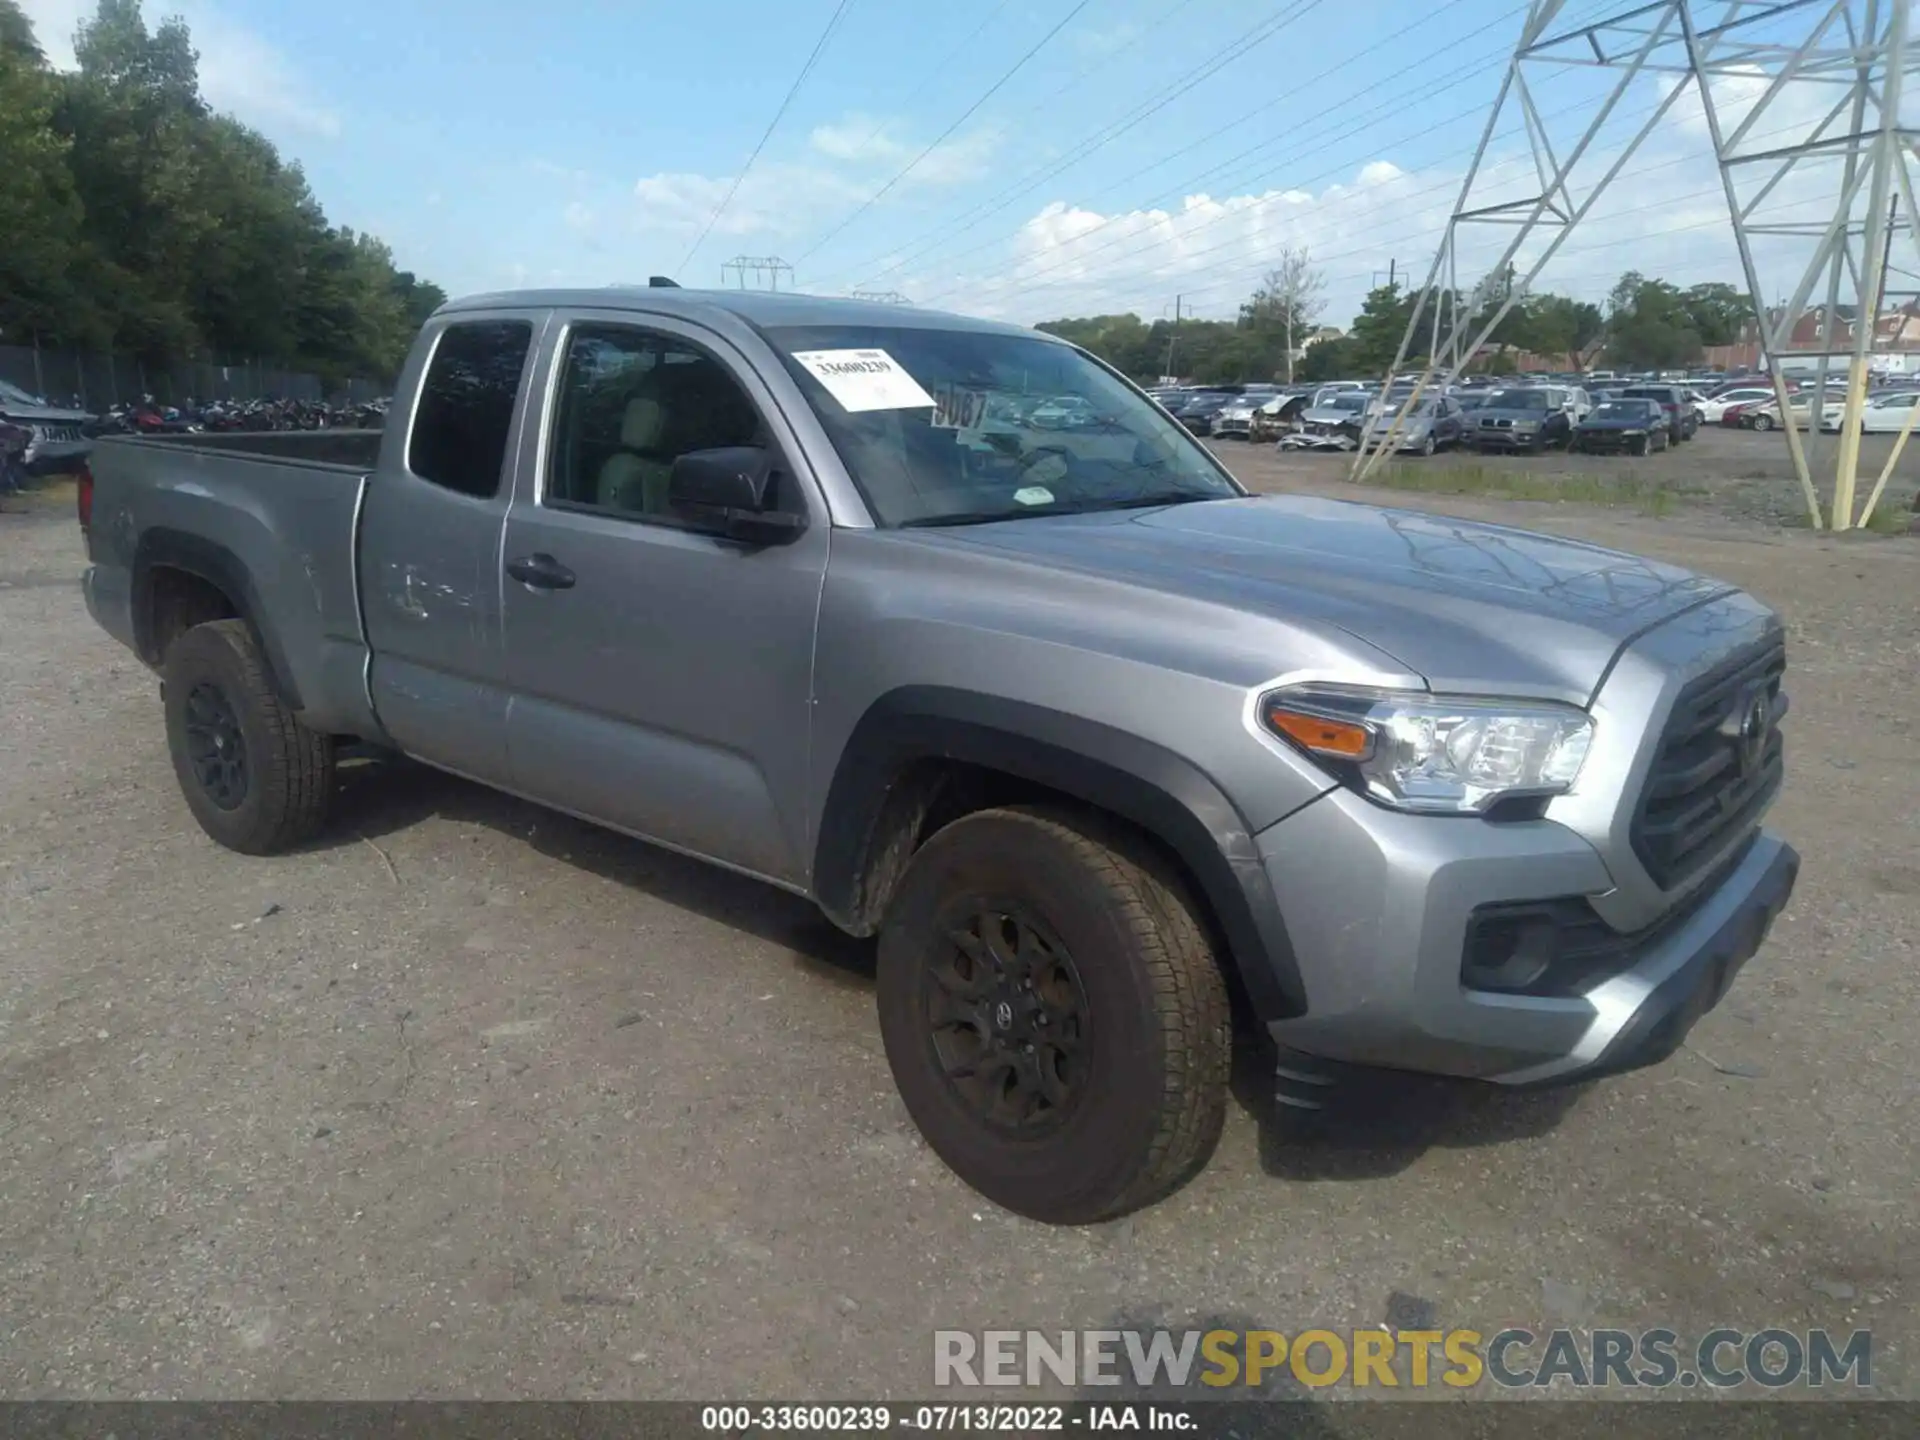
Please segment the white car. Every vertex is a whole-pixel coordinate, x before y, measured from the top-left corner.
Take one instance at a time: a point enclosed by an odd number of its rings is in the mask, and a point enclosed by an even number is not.
[[[1703,424],[1720,424],[1724,418],[1726,410],[1732,406],[1762,402],[1774,398],[1772,387],[1753,386],[1723,391],[1700,402],[1697,406]]]
[[[1903,391],[1873,395],[1862,412],[1862,430],[1866,433],[1896,433],[1906,427],[1909,415],[1920,400],[1920,391]],[[1822,415],[1822,431],[1838,432],[1843,411],[1842,407],[1830,404]],[[1920,420],[1915,420],[1913,429],[1920,432]]]

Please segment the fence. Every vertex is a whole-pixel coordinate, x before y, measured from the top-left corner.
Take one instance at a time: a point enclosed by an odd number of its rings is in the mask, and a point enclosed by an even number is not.
[[[57,403],[77,402],[78,408],[101,413],[120,402],[132,403],[149,394],[160,404],[179,405],[189,401],[238,401],[267,398],[360,404],[391,394],[391,381],[353,379],[330,387],[314,374],[279,370],[253,360],[241,363],[185,362],[155,368],[131,357],[16,346],[0,346],[0,379]]]

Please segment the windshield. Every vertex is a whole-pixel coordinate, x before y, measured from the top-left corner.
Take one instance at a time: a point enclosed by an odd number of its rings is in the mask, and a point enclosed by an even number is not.
[[[888,527],[964,523],[1234,497],[1244,493],[1180,426],[1098,364],[1067,345],[1026,335],[956,329],[822,326],[770,328],[768,337],[805,394],[877,522]]]
[[[1339,394],[1329,398],[1321,408],[1336,410],[1357,412],[1366,408],[1368,401],[1364,394],[1357,392]]]
[[[17,405],[36,406],[44,406],[45,401],[5,381],[0,381],[0,401]]]
[[[1499,392],[1488,401],[1489,408],[1516,410],[1545,410],[1549,408],[1547,395],[1543,392],[1535,390],[1514,389]]]
[[[1645,419],[1652,408],[1651,402],[1636,400],[1613,400],[1604,402],[1597,407],[1593,413],[1597,418],[1618,420]]]

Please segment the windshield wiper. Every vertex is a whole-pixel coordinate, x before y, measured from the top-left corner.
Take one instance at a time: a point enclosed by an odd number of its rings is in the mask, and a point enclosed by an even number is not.
[[[1229,494],[1196,493],[1191,491],[1168,491],[1104,502],[1097,502],[1071,507],[1070,511],[1054,513],[1087,513],[1111,510],[1123,510],[1159,507],[1232,498],[1238,498]]]
[[[971,525],[1001,521],[1038,513],[1062,513],[1050,508],[1045,510],[1037,510],[957,512],[916,517],[899,522],[898,528],[928,528]]]

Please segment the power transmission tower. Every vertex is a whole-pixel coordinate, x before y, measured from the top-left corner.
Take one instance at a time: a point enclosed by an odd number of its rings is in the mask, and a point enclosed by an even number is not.
[[[907,296],[895,290],[870,290],[857,288],[849,291],[849,298],[877,303],[897,305],[908,305],[912,303]]]
[[[753,288],[764,288],[778,292],[781,275],[786,275],[790,290],[793,282],[793,266],[776,256],[761,257],[740,255],[723,263],[721,267],[722,283],[727,284],[730,274],[739,288],[748,288],[747,278],[750,273],[754,280]]]
[[[1424,351],[1430,358],[1420,390],[1454,380],[1611,186],[1628,170],[1637,151],[1684,99],[1699,107],[1720,177],[1763,354],[1786,423],[1782,427],[1812,521],[1839,529],[1866,523],[1909,436],[1903,430],[1861,513],[1854,515],[1861,415],[1893,233],[1916,234],[1915,189],[1909,166],[1920,130],[1900,124],[1902,92],[1916,65],[1907,0],[1665,0],[1621,5],[1579,25],[1563,20],[1568,0],[1529,0],[1518,43],[1393,367]],[[1821,336],[1812,426],[1804,441],[1793,418],[1779,361],[1817,292]],[[1845,356],[1849,379],[1834,460],[1831,505],[1823,509],[1812,474],[1829,355]],[[1549,71],[1558,97],[1570,66],[1590,69],[1595,84],[1574,125],[1555,127],[1535,102]],[[1488,162],[1490,145],[1504,122],[1524,129],[1530,166]],[[1389,449],[1416,392],[1391,427],[1355,455],[1355,475],[1368,473]],[[1622,100],[1652,80],[1660,100],[1643,122],[1626,126]],[[1767,276],[1797,275],[1785,304],[1766,304],[1761,264]],[[1487,277],[1464,294],[1459,287],[1463,263]],[[1796,202],[1787,219],[1778,215],[1783,184]],[[1487,239],[1493,226],[1508,230],[1504,244]],[[1844,344],[1839,325],[1852,314]]]

